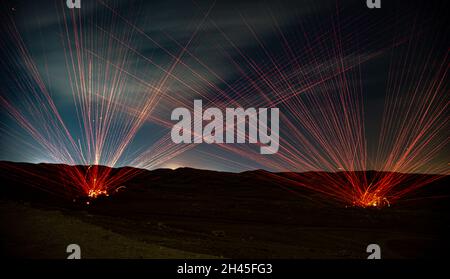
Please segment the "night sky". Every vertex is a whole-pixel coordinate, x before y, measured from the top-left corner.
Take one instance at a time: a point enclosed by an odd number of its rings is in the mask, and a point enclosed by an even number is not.
[[[382,148],[397,137],[395,126],[409,123],[402,111],[427,101],[437,110],[426,119],[436,116],[432,127],[420,138],[433,147],[441,143],[431,158],[424,159],[423,152],[431,154],[427,148],[407,160],[422,162],[428,167],[416,165],[404,169],[410,171],[448,172],[448,116],[446,112],[448,101],[446,76],[448,65],[448,26],[446,1],[382,1],[382,9],[367,9],[365,0],[343,1],[321,0],[281,1],[109,1],[81,0],[81,9],[69,10],[63,1],[8,1],[1,7],[0,78],[2,98],[24,115],[24,119],[50,142],[58,142],[23,102],[33,87],[38,93],[43,91],[31,74],[12,30],[17,30],[48,92],[76,145],[86,152],[89,140],[83,127],[86,123],[80,120],[80,106],[73,96],[75,80],[80,80],[79,61],[71,62],[70,54],[76,54],[75,34],[82,34],[85,81],[89,80],[100,93],[89,92],[101,101],[103,92],[116,96],[115,112],[111,119],[112,126],[104,141],[103,154],[112,154],[126,134],[128,121],[134,121],[136,111],[143,111],[143,103],[154,91],[148,87],[158,87],[164,93],[154,97],[152,108],[113,166],[130,165],[149,168],[174,168],[182,166],[229,171],[241,171],[260,168],[276,171],[285,170],[303,171],[313,168],[294,164],[298,160],[313,161],[316,156],[327,151],[308,130],[320,124],[324,131],[357,130],[365,136],[367,155],[361,156],[367,164],[365,168],[377,168],[389,152]],[[232,150],[220,146],[203,144],[180,150],[168,141],[160,141],[170,133],[170,113],[177,106],[193,106],[193,99],[202,99],[204,106],[233,107],[279,107],[282,115],[280,122],[280,138],[286,140],[280,153],[285,157],[258,154],[258,148],[249,144],[237,146]],[[49,156],[49,148],[30,134],[2,102],[0,160],[34,162],[71,163],[66,157]],[[321,95],[339,91],[341,67],[345,73],[352,108],[359,108],[364,129],[345,122],[343,115],[333,116],[331,108],[322,110],[320,105],[329,106],[329,99],[320,100]],[[432,92],[405,106],[408,100],[413,100],[415,85],[423,92],[432,87],[434,79],[445,81],[433,98]],[[391,110],[390,121],[395,122],[388,130],[393,133],[380,140],[380,131],[387,107]],[[334,159],[325,156],[324,162],[314,162],[315,169],[333,170]],[[305,124],[306,116],[300,105],[305,105],[313,120]],[[337,118],[336,127],[326,128],[326,120]],[[112,161],[105,155],[97,163],[109,165]],[[312,145],[299,144],[298,139],[303,135]],[[74,159],[77,164],[92,163],[92,159]],[[292,121],[297,130],[295,134],[285,121]],[[410,128],[419,131],[426,125],[419,124]],[[341,100],[338,95],[330,95],[331,100]],[[420,116],[411,117],[412,121],[421,120]],[[332,134],[324,140],[331,143]],[[100,115],[101,121],[110,116]],[[270,82],[262,81],[264,75]],[[78,21],[73,25],[72,16]]]

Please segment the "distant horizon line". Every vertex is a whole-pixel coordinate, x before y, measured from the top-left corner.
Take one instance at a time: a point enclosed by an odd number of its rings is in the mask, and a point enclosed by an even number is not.
[[[296,171],[289,170],[285,171],[272,171],[261,168],[250,169],[241,171],[231,171],[214,169],[200,168],[185,166],[180,166],[176,168],[165,167],[161,167],[152,169],[148,169],[140,167],[128,166],[130,165],[122,166],[117,166],[113,167],[105,165],[100,164],[94,165],[72,164],[64,163],[59,163],[41,162],[37,163],[21,161],[4,160],[0,160],[0,164],[3,163],[24,164],[37,165],[63,165],[71,167],[83,167],[96,166],[114,169],[130,168],[148,171],[164,170],[168,170],[189,169],[207,171],[217,172],[232,173],[240,173],[262,171],[275,174],[280,173],[295,173],[299,174],[308,173],[332,173],[355,172],[368,172],[389,173],[393,173],[413,175],[413,174],[422,175],[433,175],[446,176],[450,175],[450,174],[438,173],[427,173],[415,172],[407,173],[409,172],[388,171],[371,169],[367,170],[338,170],[334,171],[322,170]]]

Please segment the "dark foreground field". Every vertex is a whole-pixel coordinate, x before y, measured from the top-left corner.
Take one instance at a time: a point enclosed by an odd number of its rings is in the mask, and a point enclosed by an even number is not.
[[[33,187],[27,181],[39,181],[36,173],[47,174],[45,180],[53,187],[59,187],[55,172],[62,166],[21,164],[0,162],[1,192],[0,207],[1,223],[1,253],[4,258],[66,258],[66,245],[73,243],[80,245],[83,258],[342,258],[367,258],[366,248],[368,244],[375,243],[380,245],[382,258],[437,258],[448,257],[449,203],[448,177],[442,178],[410,197],[409,201],[381,209],[367,209],[348,207],[328,202],[326,197],[300,189],[295,189],[278,176],[262,171],[245,172],[239,174],[190,169],[143,171],[126,183],[126,188],[111,196],[90,201],[89,205],[79,199],[75,202]]]

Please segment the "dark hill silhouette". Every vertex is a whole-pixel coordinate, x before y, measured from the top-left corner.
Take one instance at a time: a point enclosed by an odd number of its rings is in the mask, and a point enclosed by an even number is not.
[[[102,171],[108,171],[112,175],[125,172],[134,174],[116,191],[112,191],[110,196],[91,200],[70,189],[63,188],[64,174],[76,168],[85,172],[89,167],[46,164],[35,164],[0,162],[1,199],[5,202],[15,202],[32,208],[62,211],[67,218],[75,218],[131,238],[186,251],[216,256],[252,258],[290,257],[303,258],[366,258],[365,246],[373,242],[382,245],[385,257],[419,257],[432,258],[445,255],[446,251],[441,251],[442,245],[449,242],[446,237],[449,199],[448,177],[443,177],[406,197],[404,202],[382,209],[348,207],[330,200],[327,196],[298,186],[294,181],[306,176],[314,183],[320,183],[320,173],[273,173],[261,170],[232,173],[188,168],[147,170],[130,168],[112,169],[102,166],[97,167]],[[27,227],[20,220],[9,220],[3,223],[3,228],[9,230]],[[424,178],[425,174],[409,174],[410,179]],[[16,253],[12,250],[2,251],[7,255]],[[367,176],[374,176],[377,172],[369,172]],[[8,207],[1,209],[8,215]],[[342,176],[342,172],[329,175]],[[14,256],[37,256],[20,254]],[[11,240],[20,243],[18,239]]]

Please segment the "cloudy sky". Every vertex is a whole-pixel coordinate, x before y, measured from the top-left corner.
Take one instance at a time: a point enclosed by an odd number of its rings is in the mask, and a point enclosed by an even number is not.
[[[386,102],[393,93],[398,100],[407,99],[413,88],[431,86],[435,77],[441,75],[439,65],[432,64],[425,75],[418,72],[401,75],[406,67],[419,67],[430,60],[425,54],[433,52],[431,59],[442,60],[448,48],[447,32],[447,23],[442,13],[445,2],[430,5],[424,1],[383,1],[381,9],[373,10],[367,8],[364,0],[335,1],[325,0],[273,1],[156,1],[81,0],[81,9],[68,9],[63,0],[27,1],[10,1],[2,7],[1,63],[2,73],[0,77],[3,105],[0,159],[32,162],[99,163],[116,166],[129,164],[147,168],[184,166],[232,171],[262,168],[277,170],[302,168],[294,163],[285,163],[288,156],[298,156],[300,161],[310,162],[319,154],[326,153],[336,134],[349,133],[356,139],[361,132],[368,143],[360,147],[370,154],[361,159],[370,162],[377,160],[373,154],[386,145],[379,137],[382,121],[387,109]],[[202,99],[205,106],[228,107],[279,107],[282,114],[280,136],[285,141],[279,157],[263,158],[256,155],[258,148],[249,145],[228,147],[213,145],[174,146],[170,141],[170,112],[178,106],[192,107],[194,99]],[[310,130],[313,125],[322,125],[320,131],[329,136],[319,137]],[[347,113],[356,119],[349,123],[342,122]],[[329,128],[326,120],[334,117],[338,121]],[[315,166],[328,169],[330,164],[315,162]],[[299,143],[299,135],[305,135],[307,143]],[[425,80],[418,85],[413,82],[423,76]],[[316,119],[303,122],[309,115]],[[336,101],[336,107],[330,107],[331,101]],[[339,106],[349,106],[348,112]],[[291,131],[294,126],[298,135]],[[343,159],[327,158],[331,161]]]

